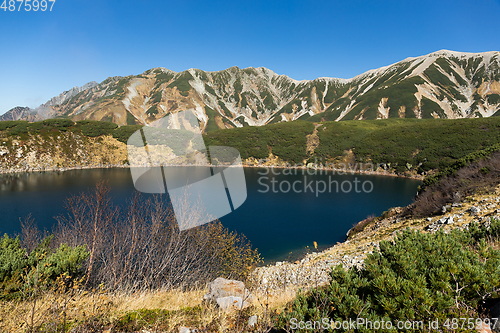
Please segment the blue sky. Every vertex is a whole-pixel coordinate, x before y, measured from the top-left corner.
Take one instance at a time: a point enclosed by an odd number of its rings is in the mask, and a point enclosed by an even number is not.
[[[56,0],[52,12],[0,11],[0,115],[15,106],[35,107],[63,91],[90,81],[101,81],[110,76],[138,74],[153,67],[164,67],[177,71],[195,68],[215,72],[235,65],[241,68],[263,66],[296,79],[312,79],[323,76],[349,78],[371,69],[391,64],[407,57],[423,55],[442,49],[467,52],[500,51],[500,38],[498,23],[500,16],[500,0],[409,1],[307,0],[197,1],[168,1]]]

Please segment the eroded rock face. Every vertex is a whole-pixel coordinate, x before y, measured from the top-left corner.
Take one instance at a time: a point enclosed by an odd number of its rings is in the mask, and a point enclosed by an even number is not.
[[[43,171],[62,171],[74,169],[119,167],[126,167],[128,163],[127,160],[127,148],[126,144],[117,140],[109,135],[97,137],[87,137],[79,133],[75,133],[69,131],[55,135],[46,136],[30,134],[27,140],[18,140],[12,137],[5,138],[0,141],[0,173],[34,172]]]
[[[230,280],[220,277],[209,283],[208,292],[204,296],[204,300],[215,302],[219,305],[219,307],[225,311],[232,309],[242,309],[250,306],[253,300],[253,296],[246,288],[243,282],[235,280]]]

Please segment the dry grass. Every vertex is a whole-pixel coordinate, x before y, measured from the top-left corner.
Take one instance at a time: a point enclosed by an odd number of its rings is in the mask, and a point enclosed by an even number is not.
[[[203,296],[207,290],[199,288],[195,290],[172,290],[168,291],[162,290],[127,293],[86,292],[78,290],[71,293],[62,294],[51,292],[44,293],[37,300],[35,308],[33,308],[33,300],[0,302],[0,332],[29,332],[31,327],[38,328],[38,332],[56,332],[57,327],[61,328],[64,321],[70,323],[65,327],[79,327],[78,332],[91,332],[81,327],[88,327],[90,322],[104,330],[111,329],[121,322],[126,315],[134,314],[137,322],[141,320],[145,310],[153,310],[160,313],[163,309],[167,315],[158,317],[154,322],[149,321],[143,329],[158,329],[162,332],[177,332],[179,326],[206,328],[210,331],[227,332],[242,331],[249,317],[256,314],[261,328],[271,326],[273,315],[282,311],[287,303],[293,300],[296,295],[296,289],[290,288],[278,294],[273,294],[262,292],[254,294],[253,306],[243,311],[223,312],[216,305],[203,302]],[[32,324],[30,321],[31,315],[34,315]],[[190,309],[199,309],[191,312]],[[144,318],[145,322],[149,319]]]
[[[92,293],[78,291],[64,294],[51,292],[42,293],[40,296],[18,301],[0,302],[0,332],[19,332],[34,331],[37,326],[40,332],[55,332],[57,327],[63,326],[64,322],[68,323],[73,322],[82,322],[90,318],[95,318],[112,313],[114,309],[114,301],[113,297],[100,292]]]
[[[375,217],[375,215],[371,215],[364,219],[365,220],[360,221],[354,225],[352,229],[349,231],[348,235],[350,236],[363,231],[368,225],[374,221]]]
[[[148,292],[138,292],[131,294],[120,293],[113,296],[114,302],[118,312],[123,312],[141,309],[157,309],[173,311],[188,307],[193,307],[200,304],[206,291],[207,290],[202,289],[187,291],[174,290],[168,291],[161,290]]]
[[[194,307],[201,304],[202,298],[206,290],[201,290],[181,291],[176,290],[166,291],[139,292],[130,294],[122,293],[109,294],[104,292],[89,292],[78,291],[72,295],[66,294],[46,293],[38,299],[37,304],[33,312],[33,301],[5,302],[0,302],[0,332],[10,332],[23,331],[27,329],[30,315],[34,312],[34,325],[62,322],[61,312],[65,312],[68,322],[83,322],[90,318],[98,318],[106,325],[111,325],[126,313],[144,309],[150,309],[174,311],[189,307]],[[173,325],[182,323],[181,316],[172,316],[172,321],[179,321]],[[205,318],[199,319],[206,322]]]

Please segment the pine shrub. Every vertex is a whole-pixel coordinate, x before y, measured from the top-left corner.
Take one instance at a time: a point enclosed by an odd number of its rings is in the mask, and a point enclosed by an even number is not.
[[[0,241],[0,298],[15,298],[19,296],[21,291],[25,284],[34,284],[32,280],[36,278],[45,287],[50,287],[56,280],[59,276],[64,275],[71,281],[81,276],[84,272],[82,269],[83,262],[88,258],[89,254],[85,246],[77,246],[72,248],[65,244],[61,244],[58,248],[54,249],[52,247],[53,236],[46,237],[28,254],[27,249],[22,246],[19,237],[11,238],[6,233]]]
[[[455,230],[449,234],[441,232],[431,234],[407,230],[399,234],[394,241],[384,241],[380,243],[380,250],[366,257],[364,269],[352,268],[346,271],[340,265],[331,271],[331,282],[329,286],[314,289],[308,293],[301,292],[296,299],[277,319],[278,328],[289,330],[292,318],[298,322],[322,322],[323,318],[333,321],[355,321],[359,318],[369,321],[390,321],[395,324],[399,321],[421,321],[425,324],[438,319],[441,324],[448,319],[465,317],[470,318],[478,318],[477,309],[484,300],[498,296],[500,289],[500,252],[489,246],[487,240],[498,239],[500,232],[500,222],[496,220],[491,222],[491,227],[472,225],[468,231]],[[368,332],[373,330],[361,325],[355,331]],[[416,330],[425,331],[429,329],[427,325]]]

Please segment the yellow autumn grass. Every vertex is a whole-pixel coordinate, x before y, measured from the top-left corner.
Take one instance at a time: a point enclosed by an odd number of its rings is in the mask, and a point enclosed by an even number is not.
[[[46,331],[62,322],[65,313],[67,322],[82,322],[87,319],[98,316],[110,327],[127,313],[145,309],[175,311],[202,305],[203,310],[196,314],[195,320],[201,328],[215,323],[218,331],[227,332],[234,326],[238,316],[237,312],[224,313],[214,304],[202,303],[206,289],[198,289],[194,290],[172,290],[168,291],[162,290],[131,293],[122,293],[88,292],[76,291],[72,295],[66,294],[44,293],[35,304],[31,301],[0,301],[0,332],[26,332],[31,325],[37,326],[43,323]],[[266,322],[270,323],[271,313],[280,313],[288,302],[294,299],[297,290],[290,288],[277,293],[256,292],[249,315],[257,315],[260,323]],[[168,327],[174,327],[185,326],[187,321],[186,313],[179,311],[166,318]]]

